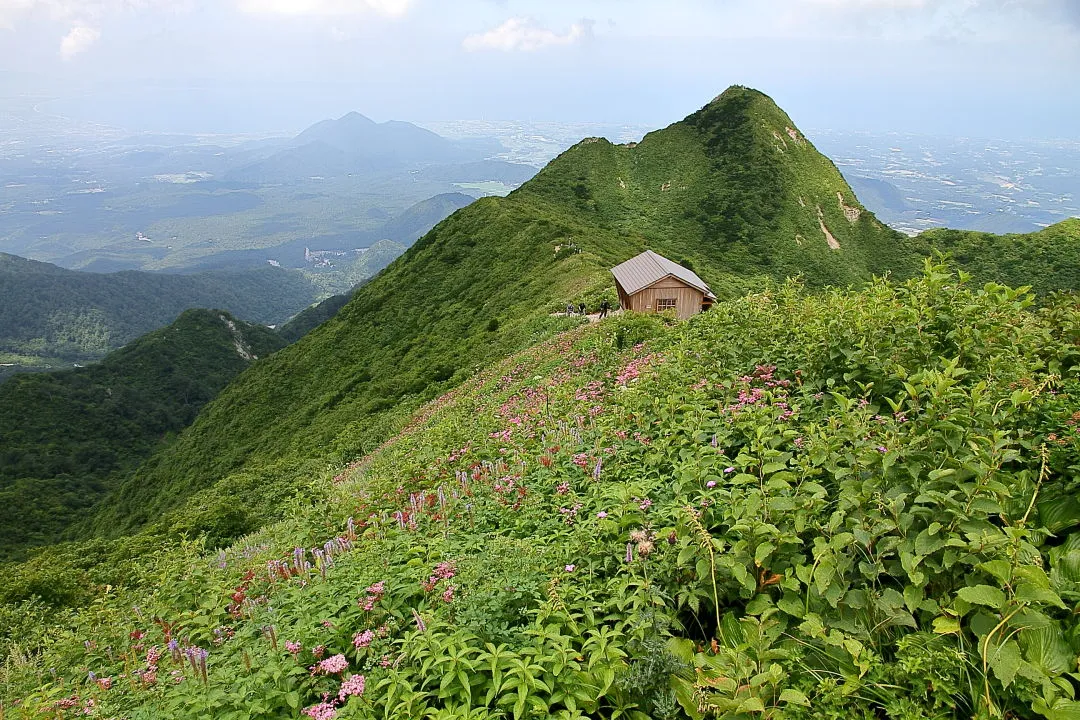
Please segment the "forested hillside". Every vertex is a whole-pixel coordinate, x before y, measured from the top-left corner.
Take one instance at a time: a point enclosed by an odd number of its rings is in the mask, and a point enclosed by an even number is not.
[[[106,274],[70,271],[51,265],[0,253],[0,362],[39,368],[50,361],[67,365],[93,361],[144,334],[171,323],[182,311],[192,308],[221,308],[241,319],[262,324],[280,324],[319,298],[321,290],[299,272],[270,267],[250,270],[174,275],[129,271]]]
[[[1041,294],[1062,290],[1080,290],[1080,218],[1059,223],[1036,233],[1004,235],[943,229],[926,232],[918,236],[914,242],[924,244],[919,249],[926,254],[934,249],[948,253],[955,262],[979,279],[992,280],[1017,286],[1030,285]]]
[[[268,355],[285,344],[272,330],[236,320],[223,311],[187,310],[170,325],[141,338],[90,367],[57,372],[18,375],[0,385],[0,560],[17,557],[29,547],[58,541],[73,522],[81,518],[102,495],[112,488],[117,477],[169,442],[172,436],[193,421],[201,408],[232,379],[255,360]]]

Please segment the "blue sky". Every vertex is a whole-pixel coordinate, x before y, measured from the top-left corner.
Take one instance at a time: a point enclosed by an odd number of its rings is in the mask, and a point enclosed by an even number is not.
[[[98,120],[140,129],[219,132],[290,130],[355,109],[377,119],[443,120],[468,119],[593,121],[661,126],[685,116],[733,83],[750,85],[769,93],[805,128],[912,132],[1012,138],[1054,137],[1080,140],[1080,0],[447,0],[0,0],[0,97],[28,92],[60,99],[49,107],[74,117]]]

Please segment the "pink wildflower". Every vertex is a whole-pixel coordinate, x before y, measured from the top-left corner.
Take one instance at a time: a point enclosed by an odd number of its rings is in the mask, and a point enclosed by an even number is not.
[[[577,567],[573,564],[569,564],[565,566],[565,572],[570,573],[574,572],[576,568]]]
[[[353,644],[356,649],[360,649],[369,647],[375,637],[375,633],[369,629],[356,634],[353,639]]]
[[[345,702],[349,696],[362,696],[365,690],[366,680],[365,675],[351,675],[342,685],[339,691],[338,696],[339,702]]]
[[[318,671],[327,674],[335,674],[343,672],[348,668],[348,661],[343,654],[337,654],[319,662],[317,666]]]
[[[297,655],[302,651],[302,644],[299,642],[289,641],[285,641],[285,649],[295,657]]]
[[[711,480],[706,483],[706,487],[709,488],[714,488],[717,484],[715,480]]]
[[[603,519],[607,517],[608,515],[605,511],[601,511],[597,513],[596,517],[599,519]]]
[[[307,708],[302,712],[315,720],[333,720],[336,715],[336,710],[332,704],[324,702]]]

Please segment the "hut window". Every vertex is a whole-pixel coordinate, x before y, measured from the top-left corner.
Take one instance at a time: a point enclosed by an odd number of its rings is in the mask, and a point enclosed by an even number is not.
[[[656,302],[656,312],[663,312],[669,310],[676,310],[676,298],[658,298]]]

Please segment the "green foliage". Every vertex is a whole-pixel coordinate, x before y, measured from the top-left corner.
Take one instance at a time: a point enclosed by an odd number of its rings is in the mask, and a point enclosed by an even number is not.
[[[194,420],[200,409],[255,358],[268,355],[283,345],[270,329],[239,322],[222,311],[193,310],[183,313],[172,325],[147,335],[90,367],[66,371],[17,376],[0,385],[0,560],[18,556],[28,547],[54,542],[127,472]]]
[[[860,292],[838,289],[890,269],[898,279],[915,273],[923,247],[881,226],[856,201],[837,171],[766,97],[735,87],[692,117],[630,147],[595,139],[578,144],[507,199],[482,199],[442,223],[302,340],[240,375],[180,437],[130,476],[79,531],[99,539],[49,549],[3,572],[1,701],[19,700],[15,717],[87,706],[116,717],[293,717],[332,702],[339,717],[628,717],[1069,717],[1076,713],[1080,539],[1077,379],[1080,310],[1072,297],[1055,297],[1036,312],[1029,294],[931,266],[906,284],[877,279]],[[551,313],[567,302],[607,297],[610,266],[648,246],[690,263],[726,301],[686,324],[654,316],[619,316],[594,326]],[[125,682],[111,688],[87,679],[87,671]]]
[[[1035,233],[1004,235],[967,231],[935,230],[923,233],[911,241],[924,256],[935,250],[947,253],[952,261],[960,265],[977,279],[984,282],[992,281],[1018,287],[1028,284],[1040,295],[1047,295],[1055,291],[1080,289],[1080,254],[1076,251],[1080,244],[1080,219],[1070,219]]]
[[[310,467],[300,471],[317,479],[294,500],[280,499],[282,519],[217,552],[190,541],[149,552],[132,539],[73,548],[83,565],[56,547],[14,578],[39,589],[84,588],[83,610],[59,612],[21,592],[0,605],[3,701],[11,718],[61,712],[57,700],[120,717],[291,717],[329,701],[339,718],[490,717],[767,718],[1062,718],[1076,711],[1079,512],[1056,507],[1075,487],[1080,446],[1075,328],[1080,327],[1080,305],[1067,297],[1034,311],[1032,296],[993,284],[980,287],[932,265],[918,281],[809,295],[793,282],[725,303],[685,324],[634,315],[576,327],[471,377],[449,394],[425,405],[393,439],[332,478]],[[49,567],[80,569],[75,577],[49,575]]]

